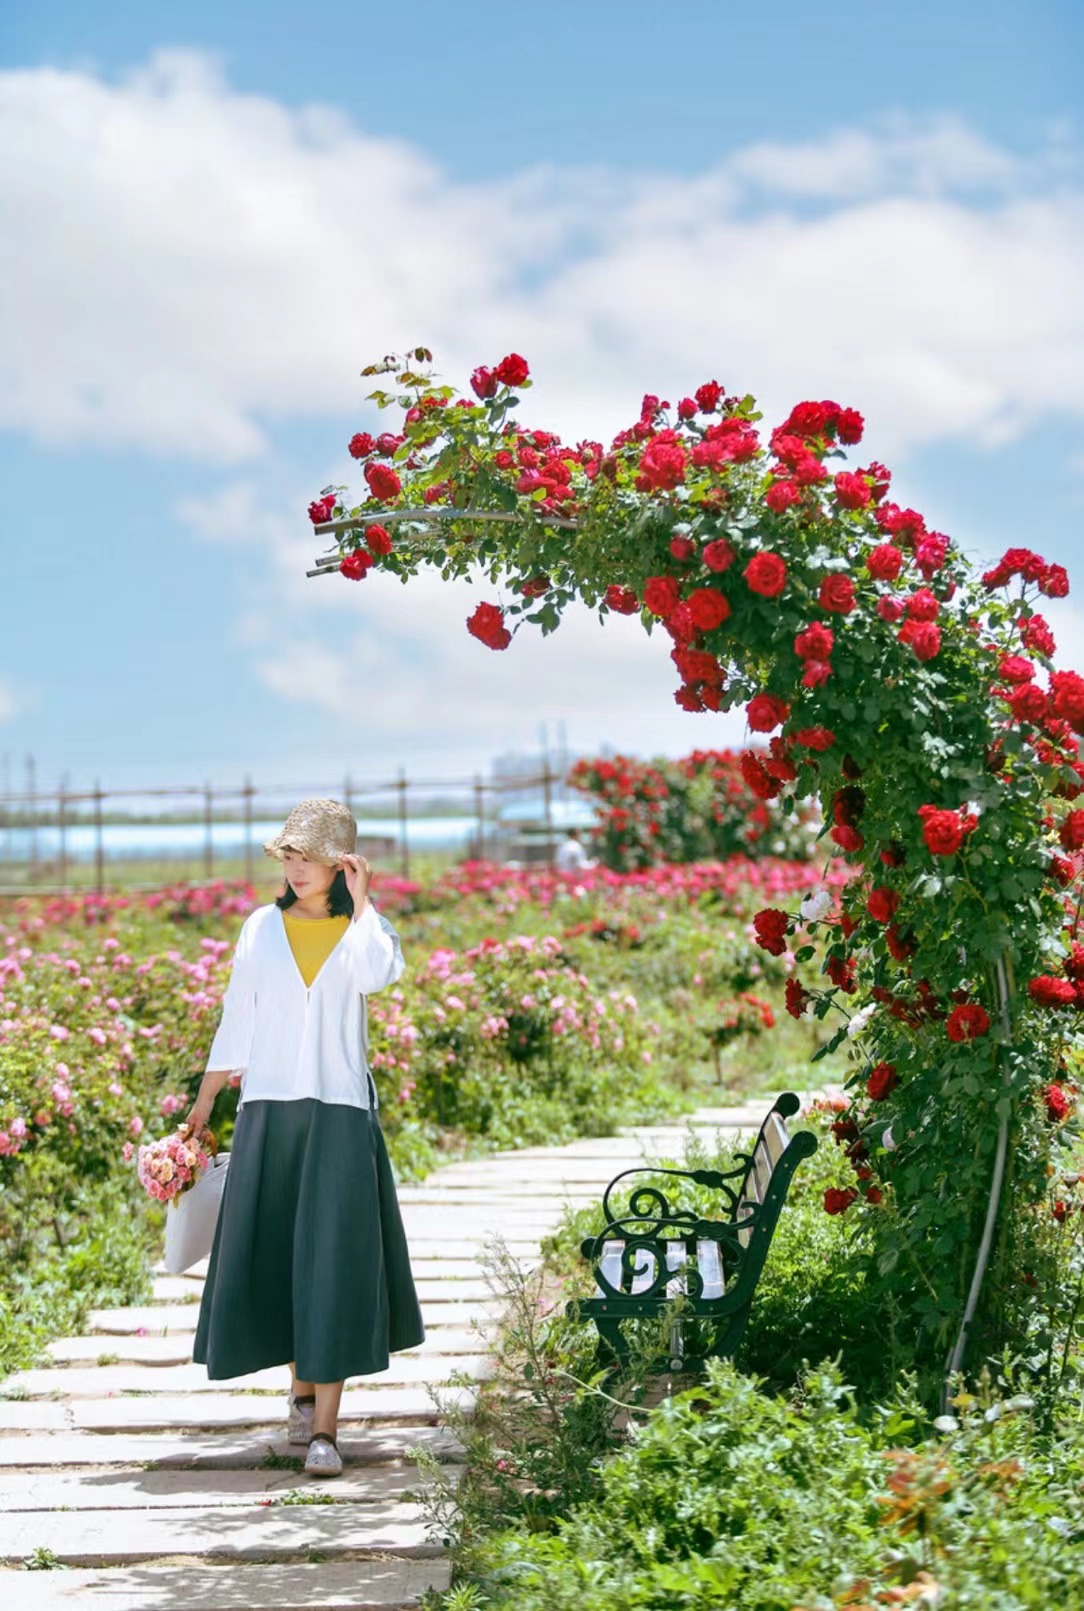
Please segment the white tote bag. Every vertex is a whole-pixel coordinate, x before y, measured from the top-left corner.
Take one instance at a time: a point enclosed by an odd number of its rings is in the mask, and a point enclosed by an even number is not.
[[[167,1206],[164,1257],[165,1271],[174,1274],[183,1273],[209,1254],[212,1246],[229,1162],[229,1153],[222,1153],[217,1156],[195,1184]]]

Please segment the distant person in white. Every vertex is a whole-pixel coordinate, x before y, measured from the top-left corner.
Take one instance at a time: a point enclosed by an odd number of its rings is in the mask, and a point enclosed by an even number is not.
[[[580,839],[579,830],[573,827],[567,830],[567,836],[557,848],[555,862],[556,870],[563,872],[571,872],[593,868],[597,863],[588,857]]]

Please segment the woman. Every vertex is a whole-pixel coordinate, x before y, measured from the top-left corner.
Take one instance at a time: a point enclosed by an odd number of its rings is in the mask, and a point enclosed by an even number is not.
[[[389,1353],[420,1344],[425,1338],[391,1171],[376,1111],[376,1089],[368,1066],[366,995],[398,980],[405,968],[397,934],[368,899],[371,869],[356,848],[356,823],[348,807],[333,799],[307,799],[294,809],[264,851],[283,862],[285,893],[250,913],[239,933],[221,1018],[189,1122],[197,1133],[208,1125],[216,1097],[234,1070],[242,1071],[241,1096],[224,1192],[192,1352],[216,1380],[283,1363],[292,1365],[288,1440],[308,1445],[305,1471],[336,1476],[343,1468],[335,1437],[344,1378],[386,1370]]]

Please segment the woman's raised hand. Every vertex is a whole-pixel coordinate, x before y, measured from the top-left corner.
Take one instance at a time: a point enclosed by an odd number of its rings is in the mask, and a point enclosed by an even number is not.
[[[365,857],[345,853],[342,857],[344,874],[349,892],[353,901],[356,915],[367,900],[372,876],[372,869]]]

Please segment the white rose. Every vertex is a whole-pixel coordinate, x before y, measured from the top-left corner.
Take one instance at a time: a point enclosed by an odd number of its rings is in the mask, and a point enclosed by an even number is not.
[[[803,920],[809,922],[821,921],[831,910],[834,903],[833,896],[828,890],[822,888],[815,891],[802,902],[799,909],[800,915]]]

